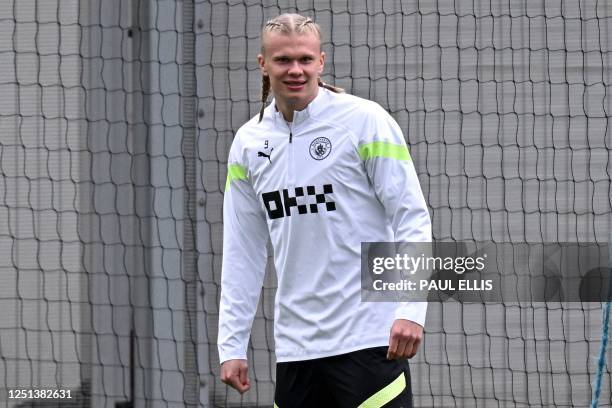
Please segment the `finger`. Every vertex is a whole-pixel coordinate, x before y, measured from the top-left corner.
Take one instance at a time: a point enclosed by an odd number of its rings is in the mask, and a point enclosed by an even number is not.
[[[221,381],[242,393],[243,386],[240,379],[240,372],[228,367],[223,367],[221,373]]]
[[[241,366],[239,369],[239,374],[238,372],[239,379],[242,384],[244,384],[248,383],[248,368],[244,366]]]
[[[421,342],[420,338],[416,338],[412,344],[412,350],[408,354],[407,358],[411,358],[415,356],[417,354],[419,346]]]
[[[406,339],[404,349],[402,353],[401,358],[409,358],[413,355],[414,351],[414,341],[410,339]]]
[[[395,359],[396,357],[397,350],[398,346],[398,340],[396,335],[392,334],[391,333],[389,346],[388,350],[387,357],[388,360]]]
[[[238,374],[234,374],[231,378],[230,377],[226,383],[227,384],[242,394],[243,393],[247,391],[250,387],[248,386],[243,385]]]
[[[409,342],[406,341],[406,339],[402,339],[398,340],[398,345],[395,359],[399,359],[406,358],[406,351],[410,346],[409,347]]]
[[[221,377],[221,381],[226,384],[231,386],[234,387],[233,382],[234,384],[234,380],[233,377],[226,375],[222,375]]]
[[[251,388],[250,387],[250,383],[248,375],[248,368],[246,365],[239,368],[239,381],[244,390],[244,391],[241,392],[244,392]]]
[[[241,395],[250,389],[250,385],[241,383],[239,379],[237,379],[235,388]]]
[[[223,383],[228,384],[230,383],[231,376],[229,372],[223,367],[222,366],[220,378]]]
[[[411,337],[410,344],[406,348],[405,354],[405,358],[410,358],[414,357],[417,353],[422,340],[421,336],[417,334]]]

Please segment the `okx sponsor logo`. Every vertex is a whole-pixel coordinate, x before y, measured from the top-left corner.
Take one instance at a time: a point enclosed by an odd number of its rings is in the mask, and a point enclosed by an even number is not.
[[[289,189],[286,189],[268,192],[262,194],[262,199],[270,219],[275,219],[287,216],[291,216],[293,207],[296,209],[298,214],[315,213],[322,211],[335,211],[336,207],[335,202],[327,195],[333,193],[333,188],[331,184],[326,184],[322,186],[322,191],[314,186],[295,187],[291,193]],[[314,196],[315,202],[307,198],[300,198]]]

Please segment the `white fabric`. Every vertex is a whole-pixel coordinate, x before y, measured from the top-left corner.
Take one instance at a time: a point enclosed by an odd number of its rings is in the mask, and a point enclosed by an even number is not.
[[[266,244],[269,236],[273,245],[278,284],[275,302],[275,349],[278,362],[304,360],[342,354],[369,347],[388,345],[389,332],[395,318],[404,318],[424,326],[427,303],[361,302],[360,253],[362,241],[396,241],[427,242],[431,241],[431,222],[425,201],[412,162],[383,157],[362,160],[358,154],[358,146],[377,141],[406,145],[401,129],[386,111],[376,103],[347,94],[337,94],[319,87],[318,95],[305,109],[294,114],[291,143],[287,124],[273,103],[267,107],[261,124],[256,116],[238,130],[231,148],[228,163],[246,168],[246,179],[233,180],[226,188],[224,202],[224,244],[218,342],[220,361],[246,358],[248,340],[264,277],[266,258]],[[262,197],[263,193],[288,189],[289,196],[295,197],[295,187],[304,187],[304,196],[295,198],[298,205],[315,203],[315,196],[306,194],[306,186],[314,186],[320,194],[325,184],[333,185],[333,194],[326,194],[326,200],[335,202],[336,211],[327,211],[324,203],[318,205],[318,213],[299,214],[296,206],[291,207],[291,215],[273,219],[268,216]],[[311,143],[321,136],[331,141],[331,150],[326,158],[315,161],[310,152]],[[258,154],[270,154],[270,158]]]

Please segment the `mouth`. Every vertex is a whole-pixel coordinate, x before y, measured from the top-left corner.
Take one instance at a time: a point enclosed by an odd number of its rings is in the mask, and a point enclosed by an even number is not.
[[[285,84],[287,88],[291,91],[298,91],[302,90],[305,86],[306,85],[306,81],[286,81]]]

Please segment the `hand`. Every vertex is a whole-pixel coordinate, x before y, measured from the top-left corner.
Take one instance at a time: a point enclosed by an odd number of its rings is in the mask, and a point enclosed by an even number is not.
[[[236,389],[241,395],[250,389],[250,382],[248,376],[248,369],[247,360],[240,359],[226,360],[221,366],[221,381]]]
[[[423,326],[409,320],[402,319],[398,319],[394,321],[391,329],[389,343],[389,347],[387,355],[387,360],[396,359],[411,358],[416,354],[423,337]]]

